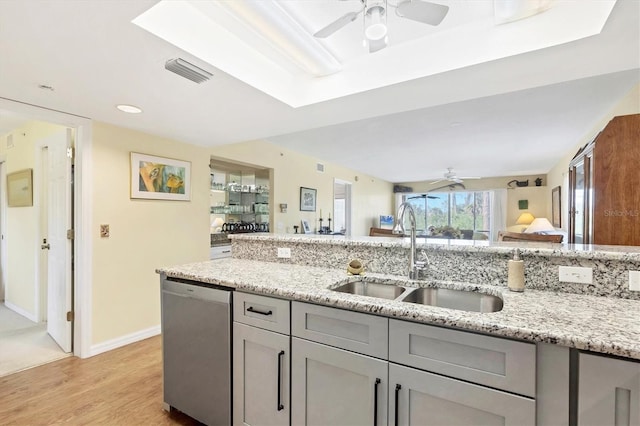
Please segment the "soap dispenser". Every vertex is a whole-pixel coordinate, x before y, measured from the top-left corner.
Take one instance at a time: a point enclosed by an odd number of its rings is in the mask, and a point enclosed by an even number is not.
[[[520,259],[519,251],[516,247],[515,253],[513,259],[508,261],[508,286],[509,290],[517,292],[524,292],[524,265],[523,260]]]

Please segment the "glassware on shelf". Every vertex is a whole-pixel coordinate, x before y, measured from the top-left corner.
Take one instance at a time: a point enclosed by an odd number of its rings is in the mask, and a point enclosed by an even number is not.
[[[226,189],[226,187],[224,183],[216,182],[211,181],[211,189],[214,190],[218,190],[222,191]]]

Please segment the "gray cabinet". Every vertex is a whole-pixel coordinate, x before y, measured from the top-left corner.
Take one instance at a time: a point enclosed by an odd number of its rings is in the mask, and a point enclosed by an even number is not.
[[[235,425],[290,425],[290,344],[290,302],[285,300],[238,292],[234,296],[233,353],[233,421]]]
[[[578,420],[578,425],[583,426],[610,425],[621,426],[640,425],[640,363],[581,353],[579,357]]]
[[[289,336],[234,322],[233,381],[233,419],[235,425],[288,425],[290,413],[289,395],[289,379],[290,365]]]
[[[389,323],[390,349],[389,359],[395,362],[451,377],[531,397],[535,397],[536,359],[536,344],[527,343],[433,326],[391,319]]]
[[[389,404],[389,423],[394,426],[407,425],[425,426],[462,425],[514,425],[522,426],[535,424],[535,402],[531,399],[484,387],[442,376],[390,363],[389,368],[390,399]]]
[[[387,387],[388,365],[386,361],[293,337],[292,342],[292,409],[291,413],[292,425],[378,425],[383,426],[387,424]]]

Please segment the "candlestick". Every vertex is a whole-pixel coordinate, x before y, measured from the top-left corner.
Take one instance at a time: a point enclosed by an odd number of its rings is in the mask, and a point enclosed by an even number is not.
[[[320,209],[320,218],[322,218],[322,209]]]

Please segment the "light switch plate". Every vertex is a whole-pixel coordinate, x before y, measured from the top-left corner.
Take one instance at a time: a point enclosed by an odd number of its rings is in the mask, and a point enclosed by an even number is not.
[[[559,282],[567,282],[588,284],[592,284],[593,280],[593,272],[592,268],[584,267],[577,267],[559,266]]]
[[[629,271],[629,290],[632,291],[640,291],[640,271]]]
[[[100,227],[100,237],[103,238],[108,238],[110,235],[110,226],[107,224],[101,224]]]
[[[289,248],[277,248],[277,257],[280,258],[290,258],[291,256],[291,249]]]

